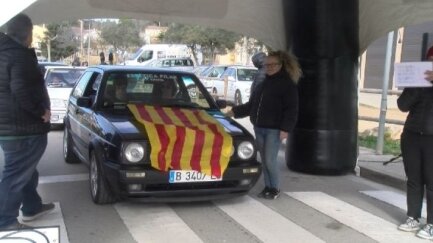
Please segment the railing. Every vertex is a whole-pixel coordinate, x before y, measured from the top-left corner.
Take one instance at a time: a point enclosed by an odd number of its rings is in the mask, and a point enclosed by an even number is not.
[[[382,94],[382,89],[360,89],[360,92],[363,93]],[[379,118],[364,116],[358,116],[358,119],[361,120],[366,121],[379,122],[380,120]],[[389,124],[400,125],[404,125],[404,121],[393,119],[385,119],[385,123]],[[403,92],[400,90],[388,90],[388,95],[399,95]]]

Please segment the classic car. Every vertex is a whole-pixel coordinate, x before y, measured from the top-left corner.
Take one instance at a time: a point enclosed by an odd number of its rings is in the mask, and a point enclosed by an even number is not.
[[[253,136],[243,127],[234,120],[227,117],[220,111],[227,103],[223,100],[214,100],[194,74],[185,71],[126,66],[109,66],[101,65],[87,69],[73,89],[68,103],[63,142],[64,158],[67,163],[76,163],[83,162],[89,165],[89,180],[91,196],[95,204],[104,204],[126,199],[138,199],[142,201],[192,201],[231,197],[247,194],[257,181],[261,173],[261,165],[257,160]]]

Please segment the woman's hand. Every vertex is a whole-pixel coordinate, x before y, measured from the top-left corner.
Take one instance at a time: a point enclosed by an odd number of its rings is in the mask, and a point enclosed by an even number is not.
[[[230,110],[224,113],[224,114],[229,117],[234,117],[234,114],[232,110]]]
[[[288,135],[288,132],[282,131],[280,131],[280,139],[281,141],[285,139],[287,139]]]
[[[433,80],[433,72],[432,70],[428,70],[424,72],[425,76],[425,80],[432,82]]]

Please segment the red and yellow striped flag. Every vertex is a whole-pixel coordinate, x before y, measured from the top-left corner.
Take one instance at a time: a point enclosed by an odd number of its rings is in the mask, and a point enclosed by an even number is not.
[[[228,165],[229,160],[232,153],[232,138],[229,134],[225,132],[224,127],[215,119],[203,110],[198,110],[129,104],[128,107],[138,121],[145,126],[151,145],[151,151],[150,158],[152,167],[162,171],[175,170],[194,170],[220,178],[223,174]]]

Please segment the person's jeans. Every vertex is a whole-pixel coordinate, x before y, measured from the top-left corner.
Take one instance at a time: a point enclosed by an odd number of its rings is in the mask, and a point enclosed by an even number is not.
[[[38,184],[38,174],[36,167],[46,148],[47,144],[47,134],[43,134],[21,139],[0,141],[0,147],[3,148],[5,164],[0,184],[0,227],[2,227],[15,223],[19,214],[19,209],[22,203],[21,209],[23,213],[31,214],[41,209],[42,201],[36,189]]]
[[[277,159],[278,154],[281,142],[280,139],[280,130],[274,129],[254,127],[256,138],[256,145],[260,154],[261,159],[263,166],[263,170],[265,185],[266,187],[275,188],[279,188],[279,177]]]
[[[407,215],[416,219],[420,218],[421,214],[424,192],[426,193],[427,203],[427,223],[433,224],[433,148],[433,135],[423,135],[408,131],[405,130],[401,136],[401,148],[404,166],[407,178],[407,206],[408,208]]]

